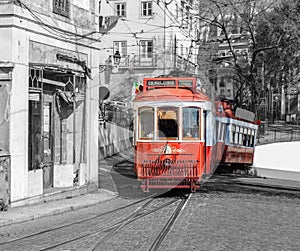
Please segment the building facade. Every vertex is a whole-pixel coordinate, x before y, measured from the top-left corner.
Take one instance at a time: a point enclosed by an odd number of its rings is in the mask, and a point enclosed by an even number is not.
[[[129,104],[134,96],[135,86],[141,85],[144,77],[153,77],[165,75],[183,75],[196,76],[198,68],[197,64],[197,48],[196,41],[199,34],[198,25],[198,21],[194,18],[197,11],[197,1],[192,0],[170,1],[134,0],[110,0],[106,1],[100,1],[99,18],[100,33],[102,33],[100,56],[100,84],[108,87],[110,91],[110,99],[115,99],[125,101]],[[121,61],[118,67],[114,66],[113,59],[113,55],[118,51],[121,55]]]
[[[98,123],[99,53],[99,41],[94,32],[98,27],[98,18],[95,14],[95,9],[99,8],[98,1],[90,0],[83,1],[75,0],[50,1],[42,0],[29,1],[25,0],[0,0],[0,43],[2,47],[0,54],[0,185],[0,199],[3,204],[14,206],[27,203],[34,198],[42,196],[55,188],[85,186],[96,190],[98,186],[98,140]]]

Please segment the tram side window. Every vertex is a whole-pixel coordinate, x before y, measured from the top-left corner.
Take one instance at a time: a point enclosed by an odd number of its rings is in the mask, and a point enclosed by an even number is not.
[[[165,138],[177,140],[178,138],[178,108],[174,107],[161,107],[157,109],[158,133],[159,140],[160,139],[165,139]]]
[[[183,137],[184,140],[195,139],[200,139],[200,134],[201,136],[200,129],[200,116],[201,112],[199,108],[198,108],[187,107],[183,108],[183,127],[182,131]]]
[[[238,142],[239,145],[243,145],[243,129],[244,128],[240,127],[239,134],[239,144]]]
[[[247,142],[247,146],[249,147],[252,147],[252,132],[253,130],[252,129],[248,129],[247,140],[248,138]]]
[[[235,142],[236,133],[236,129],[235,125],[232,125],[231,127],[231,131],[230,144],[234,144]]]
[[[218,131],[217,138],[219,141],[224,141],[225,128],[225,124],[221,122],[218,121],[217,124]]]
[[[246,128],[244,128],[243,133],[243,146],[247,146],[248,133],[248,129]]]
[[[222,133],[221,140],[224,141],[225,141],[226,135],[226,124],[222,123]]]
[[[255,130],[252,130],[251,137],[251,147],[254,147],[255,141],[254,143],[255,139]]]
[[[154,108],[145,107],[139,109],[139,138],[142,139],[153,139],[154,137]]]
[[[240,127],[236,126],[235,134],[234,143],[236,145],[238,145],[239,141],[239,128]]]

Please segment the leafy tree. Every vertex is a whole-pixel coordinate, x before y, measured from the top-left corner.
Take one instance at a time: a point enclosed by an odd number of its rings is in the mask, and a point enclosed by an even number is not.
[[[201,0],[199,15],[199,21],[205,26],[211,27],[207,40],[219,43],[226,43],[231,56],[225,57],[225,63],[230,66],[229,76],[234,79],[237,86],[235,95],[235,99],[238,106],[246,104],[250,110],[255,111],[257,110],[261,78],[258,68],[261,64],[261,56],[263,52],[268,52],[278,47],[280,40],[273,39],[271,43],[263,43],[259,41],[257,36],[259,27],[263,27],[264,16],[277,6],[277,1],[261,0]],[[237,34],[234,39],[242,41],[248,45],[248,54],[241,55],[234,49],[235,43],[231,34]],[[224,63],[224,57],[215,59],[215,64],[220,64]],[[216,30],[219,31],[216,35]]]

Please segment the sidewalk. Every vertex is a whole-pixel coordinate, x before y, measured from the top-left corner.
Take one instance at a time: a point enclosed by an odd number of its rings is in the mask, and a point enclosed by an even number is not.
[[[11,224],[24,222],[44,217],[49,216],[60,214],[66,212],[76,210],[87,207],[96,205],[104,201],[112,200],[118,196],[118,194],[109,190],[99,188],[97,191],[76,196],[70,198],[66,192],[65,198],[61,199],[44,202],[33,204],[17,207],[10,208],[6,211],[0,211],[0,227]],[[132,153],[131,148],[120,153],[105,159],[99,161],[99,172],[106,165],[112,166],[116,164],[125,159],[132,159]],[[76,191],[76,188],[72,189]],[[73,190],[73,194],[75,194]]]
[[[6,211],[0,212],[0,227],[11,224],[24,222],[44,217],[49,216],[60,214],[66,212],[80,209],[99,204],[104,201],[110,200],[118,196],[117,195],[107,190],[103,189],[98,189],[98,191],[78,196],[71,198],[67,198],[48,202],[44,203],[40,203],[23,206],[10,208]]]

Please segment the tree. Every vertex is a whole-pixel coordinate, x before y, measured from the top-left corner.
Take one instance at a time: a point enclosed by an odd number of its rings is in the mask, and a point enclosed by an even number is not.
[[[258,68],[262,52],[270,51],[278,47],[279,41],[272,40],[273,44],[269,43],[266,45],[258,41],[257,37],[260,20],[263,20],[263,17],[277,5],[276,1],[264,0],[202,0],[200,6],[198,20],[205,26],[209,27],[209,34],[207,38],[210,42],[214,42],[226,44],[229,52],[229,57],[215,57],[215,65],[225,63],[231,67],[230,75],[235,81],[237,86],[237,90],[235,94],[235,99],[238,106],[246,104],[249,110],[256,111],[258,104],[258,97],[260,84],[260,76]],[[247,53],[242,54],[235,49],[236,41],[242,41],[248,46]]]
[[[284,0],[271,12],[267,13],[264,18],[264,24],[260,25],[258,36],[261,46],[270,46],[278,41],[276,49],[266,53],[266,76],[270,79],[276,75],[274,83],[283,82],[287,84],[294,84],[299,78],[299,59],[300,55],[299,51],[300,45],[300,3],[292,0]]]

